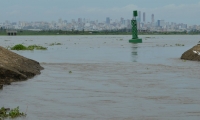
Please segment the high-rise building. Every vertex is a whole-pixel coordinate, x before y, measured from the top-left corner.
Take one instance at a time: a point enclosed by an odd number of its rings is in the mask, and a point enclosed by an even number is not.
[[[143,14],[143,22],[145,23],[146,18],[145,11]]]
[[[154,14],[152,14],[151,19],[152,21],[150,22],[154,23]]]
[[[83,19],[83,23],[87,22],[86,21],[84,17]]]
[[[64,20],[64,23],[67,23],[67,20]]]
[[[138,22],[141,22],[141,11],[139,11],[138,18]]]
[[[124,18],[121,18],[120,21],[121,24],[123,24],[124,20]]]
[[[106,19],[106,24],[110,24],[110,18],[108,16]]]
[[[62,22],[63,22],[61,18],[58,20],[58,23],[62,24]]]
[[[78,23],[82,23],[82,19],[80,18],[78,18]]]
[[[95,23],[98,24],[98,20],[96,20]]]
[[[160,27],[164,27],[165,23],[164,20],[158,20],[157,23],[158,25],[156,26]]]

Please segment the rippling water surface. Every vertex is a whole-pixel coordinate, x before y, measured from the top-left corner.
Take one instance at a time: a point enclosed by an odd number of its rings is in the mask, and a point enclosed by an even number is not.
[[[200,35],[188,36],[190,35],[162,36],[139,36],[144,39],[142,44],[132,44],[127,42],[132,36],[8,36],[0,37],[1,46],[7,47],[17,44],[31,45],[38,44],[49,48],[45,51],[36,50],[32,51],[13,51],[26,57],[39,61],[44,68],[40,75],[26,81],[13,83],[9,86],[4,86],[4,88],[0,93],[0,106],[9,107],[13,108],[19,105],[20,111],[27,112],[27,117],[18,119],[29,120],[118,120],[182,120],[186,120],[190,119],[195,120],[200,120],[200,95],[199,91],[200,77],[199,73],[200,67],[199,62],[184,61],[179,59],[182,53],[194,46],[200,39]],[[56,45],[50,46],[51,43],[60,43],[63,45]]]

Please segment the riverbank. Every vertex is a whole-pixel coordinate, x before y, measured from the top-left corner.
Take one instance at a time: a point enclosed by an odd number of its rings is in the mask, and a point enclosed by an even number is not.
[[[39,63],[33,60],[26,58],[15,53],[0,46],[0,80],[0,84],[1,88],[4,86],[1,86],[5,84],[7,85],[11,84],[11,82],[21,81],[26,80],[33,77],[34,76],[40,74],[40,70],[44,69],[41,67]]]
[[[200,44],[198,44],[196,45],[182,54],[181,59],[195,61],[200,61]]]

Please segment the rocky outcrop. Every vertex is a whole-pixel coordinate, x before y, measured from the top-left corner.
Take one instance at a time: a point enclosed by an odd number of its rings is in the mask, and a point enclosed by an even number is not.
[[[199,44],[197,45],[183,53],[181,57],[181,59],[188,60],[196,61],[200,61],[200,45]]]
[[[0,85],[6,84],[10,84],[12,82],[27,80],[29,78],[31,78],[35,76],[36,75],[40,74],[40,71],[44,68],[40,66],[39,62],[26,58],[15,53],[4,48],[0,46]]]

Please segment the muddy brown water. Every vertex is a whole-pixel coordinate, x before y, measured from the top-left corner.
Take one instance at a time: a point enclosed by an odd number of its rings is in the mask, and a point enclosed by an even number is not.
[[[83,120],[189,120],[200,120],[200,73],[199,75],[200,66],[199,62],[185,61],[179,59],[182,53],[197,44],[200,39],[200,35],[190,36],[183,36],[177,35],[175,36],[139,36],[143,38],[143,44],[131,44],[127,41],[132,36],[18,36],[12,37],[8,36],[0,37],[1,46],[6,47],[21,43],[28,45],[36,44],[48,47],[48,51],[14,51],[17,53],[26,57],[39,61],[44,68],[41,74],[27,81],[12,83],[13,84],[5,87],[0,93],[0,106],[13,108],[19,106],[21,111],[27,113],[27,117],[23,118],[19,118],[19,120]],[[62,45],[49,46],[50,43],[62,43]],[[179,46],[175,44],[181,44],[185,46]]]

